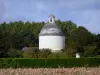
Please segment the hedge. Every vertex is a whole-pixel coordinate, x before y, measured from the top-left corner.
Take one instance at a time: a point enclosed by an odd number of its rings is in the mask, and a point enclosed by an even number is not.
[[[39,59],[41,58],[36,59],[32,58],[0,58],[0,68],[51,68],[66,67],[99,67],[100,65],[100,58],[58,58],[60,59],[56,58],[42,59],[43,58]]]

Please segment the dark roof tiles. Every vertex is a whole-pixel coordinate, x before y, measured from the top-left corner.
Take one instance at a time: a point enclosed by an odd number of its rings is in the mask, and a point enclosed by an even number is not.
[[[50,36],[48,35],[57,36],[64,36],[64,35],[59,26],[54,23],[52,24],[53,23],[49,23],[45,24],[43,28],[41,30],[39,36]]]

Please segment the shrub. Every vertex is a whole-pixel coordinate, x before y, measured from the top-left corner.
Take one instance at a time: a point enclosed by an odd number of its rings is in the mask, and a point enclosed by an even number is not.
[[[49,49],[42,49],[40,55],[42,58],[49,58],[47,57],[51,54],[51,50]]]
[[[61,58],[57,59],[59,58],[44,59],[40,58],[42,59],[38,58],[36,59],[28,58],[0,58],[0,68],[49,68],[47,67],[51,68],[50,67],[52,68],[63,67],[67,68],[65,67],[96,67],[100,66],[100,58],[77,58],[79,59],[73,58]]]
[[[24,47],[23,49],[24,53],[23,51],[23,57],[28,58],[38,58],[40,53],[40,50],[36,47]]]

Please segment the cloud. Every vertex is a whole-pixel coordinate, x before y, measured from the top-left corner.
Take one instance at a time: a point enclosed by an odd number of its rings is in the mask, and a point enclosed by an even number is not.
[[[89,30],[94,33],[94,32],[96,33],[100,33],[100,25],[99,27],[100,21],[99,23],[100,17],[99,15],[100,11],[100,0],[86,0],[88,1],[82,0],[0,0],[0,10],[1,8],[0,15],[0,22],[7,21],[5,22],[14,21],[22,20],[25,21],[47,21],[47,19],[49,15],[49,14],[53,13],[57,18],[57,19],[66,20],[72,20],[72,22],[76,23],[76,24],[84,26]]]
[[[68,19],[66,20],[71,20],[75,23],[79,25],[81,25],[87,28],[87,29],[93,33],[100,33],[100,20],[99,22],[100,16],[99,17],[100,9],[100,1],[98,0],[89,0],[85,2],[84,0],[79,0],[81,1],[77,0],[73,1],[74,0],[66,1],[68,0],[64,1],[59,1],[58,4],[60,7],[60,10],[62,11],[61,9],[63,9],[63,10],[62,14],[65,14],[61,16],[59,15],[61,19],[65,20]]]

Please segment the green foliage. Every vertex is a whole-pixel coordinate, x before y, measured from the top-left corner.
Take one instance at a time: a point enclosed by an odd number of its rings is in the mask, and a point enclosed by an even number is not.
[[[25,59],[21,58],[0,58],[0,68],[49,68],[47,67],[52,68],[65,67],[65,68],[68,67],[99,67],[100,65],[100,58],[77,58],[79,59],[73,58],[61,58],[57,59],[59,58],[45,59],[36,59],[28,58],[30,59],[26,58]]]
[[[75,49],[71,48],[67,48],[65,51],[67,57],[75,57],[76,52]]]
[[[20,21],[16,21],[14,22],[7,23],[5,22],[0,24],[0,58],[6,57],[10,57],[12,56],[7,53],[11,53],[12,55],[11,49],[17,50],[21,50],[22,48],[26,46],[29,47],[36,47],[40,46],[38,44],[38,36],[41,29],[44,25],[46,23],[42,22],[32,22],[32,23],[28,21],[24,23],[25,22]],[[81,26],[78,27],[78,26],[71,21],[65,21],[57,20],[56,23],[58,25],[62,28],[61,29],[65,35],[65,40],[66,42],[65,47],[66,45],[65,53],[67,57],[71,57],[75,56],[75,53],[78,52],[83,56],[99,56],[100,54],[100,34],[93,34],[86,29],[85,27]],[[33,55],[29,57],[38,58],[40,56],[38,51],[35,49],[31,55]],[[46,58],[49,57],[46,55],[50,52],[46,53],[48,52],[41,52],[45,54],[40,55]],[[24,53],[25,56],[26,54],[26,56],[30,54],[31,53],[27,54],[29,53]],[[89,46],[92,46],[93,44],[93,48]],[[56,56],[56,54],[53,55]],[[14,57],[13,54],[12,57]],[[94,52],[95,54],[92,53]]]
[[[12,49],[8,52],[8,56],[14,58],[22,58],[23,56],[22,57],[23,51]]]
[[[40,55],[42,58],[49,58],[47,57],[51,54],[51,50],[49,49],[42,49]]]
[[[91,33],[85,28],[81,26],[78,27],[78,28],[73,31],[70,35],[69,37],[68,35],[68,39],[67,44],[68,48],[70,48],[74,50],[76,51],[74,52],[78,52],[82,54],[83,56],[84,52],[84,47],[87,46],[92,45],[93,44],[95,39],[93,38],[96,37],[96,36]],[[88,49],[87,52],[89,51]],[[95,42],[96,42],[96,41],[95,40]],[[96,43],[95,44],[96,46]]]
[[[88,57],[92,56],[90,57],[97,56],[100,51],[100,49],[98,49],[97,50],[96,45],[88,45],[90,46],[85,46],[84,49],[84,56]]]
[[[26,58],[39,58],[40,54],[40,50],[36,47],[29,47],[28,49],[27,47],[25,51],[23,51],[23,57]]]

